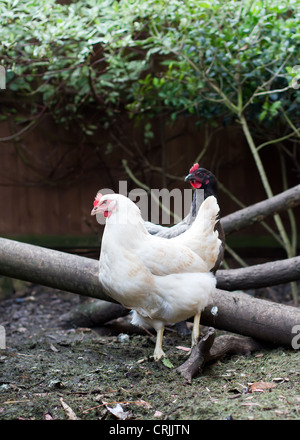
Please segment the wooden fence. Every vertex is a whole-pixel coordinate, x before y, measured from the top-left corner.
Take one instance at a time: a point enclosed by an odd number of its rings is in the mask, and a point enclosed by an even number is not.
[[[122,165],[122,158],[131,159],[136,153],[135,145],[142,140],[137,129],[132,124],[128,126],[127,138],[132,140],[132,147],[120,148],[118,139],[108,141],[106,133],[100,130],[91,139],[83,136],[73,128],[68,130],[49,119],[44,119],[36,128],[23,134],[18,138],[11,138],[13,131],[23,128],[11,127],[11,123],[5,122],[0,123],[0,138],[7,140],[0,143],[0,236],[18,238],[35,243],[58,247],[59,243],[64,247],[73,246],[77,243],[78,247],[97,244],[96,233],[102,230],[90,215],[94,194],[101,188],[111,188],[117,192],[119,180],[128,181],[128,189],[137,187],[128,177]],[[214,135],[200,163],[204,167],[213,171],[223,185],[246,205],[265,199],[265,194],[252,157],[245,141],[238,128],[224,127]],[[165,140],[166,144],[164,160],[169,174],[181,176],[185,175],[204,146],[207,139],[204,129],[198,131],[193,122],[182,119],[171,127],[166,127]],[[282,191],[281,169],[278,155],[263,154],[263,158],[275,194]],[[134,171],[139,179],[145,178],[148,185],[154,188],[161,188],[163,180],[159,172],[142,169],[135,165]],[[233,212],[239,206],[220,190],[219,201],[223,215]],[[152,165],[160,167],[162,159],[162,149],[159,145],[159,135],[153,140],[158,146],[149,153],[148,158]],[[241,233],[254,238],[264,233],[259,225]],[[182,181],[171,184],[184,190],[188,186]],[[299,183],[290,172],[289,186]],[[296,214],[299,223],[299,209]]]

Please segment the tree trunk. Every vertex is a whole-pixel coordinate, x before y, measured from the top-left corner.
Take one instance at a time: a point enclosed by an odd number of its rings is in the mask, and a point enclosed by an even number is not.
[[[0,238],[0,273],[5,276],[16,278],[51,287],[111,302],[116,302],[108,296],[103,291],[98,278],[98,261],[61,252]],[[277,344],[290,345],[293,337],[293,327],[300,324],[300,309],[255,298],[243,293],[231,293],[217,289],[213,297],[213,301],[202,314],[201,323],[205,325],[252,337]]]

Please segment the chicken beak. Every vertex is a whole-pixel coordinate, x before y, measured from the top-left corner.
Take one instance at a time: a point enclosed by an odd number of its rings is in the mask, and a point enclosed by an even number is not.
[[[191,174],[189,174],[185,177],[184,181],[186,182],[187,181],[194,180],[194,176],[191,172]]]
[[[92,209],[91,214],[91,216],[96,215],[96,214],[101,212],[102,213],[103,213],[101,209],[101,207],[97,206],[96,206]]]

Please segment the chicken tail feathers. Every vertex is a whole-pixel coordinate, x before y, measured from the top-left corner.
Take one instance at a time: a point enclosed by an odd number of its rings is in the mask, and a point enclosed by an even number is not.
[[[217,200],[214,196],[210,196],[205,199],[201,205],[196,218],[193,225],[201,232],[205,231],[207,234],[211,234],[214,230],[216,222],[218,221],[219,207]]]
[[[215,226],[218,220],[219,206],[217,200],[214,196],[208,196],[201,205],[196,218],[190,229],[190,233],[192,233],[195,238],[199,238],[195,242],[196,250],[195,248],[196,253],[202,257],[204,261],[208,264],[209,270],[212,269],[218,257],[221,244],[221,241],[218,237],[218,231],[215,231]],[[199,243],[197,247],[196,242]]]

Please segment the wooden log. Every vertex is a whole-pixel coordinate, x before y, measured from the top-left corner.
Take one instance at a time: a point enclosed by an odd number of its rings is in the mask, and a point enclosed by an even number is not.
[[[252,205],[243,209],[237,211],[222,218],[220,221],[226,235],[228,235],[251,225],[256,222],[261,222],[267,217],[288,209],[292,209],[300,204],[300,184],[270,198]]]
[[[107,296],[100,286],[98,279],[98,261],[92,259],[11,240],[0,238],[0,275],[11,277],[68,291],[86,296],[97,298],[112,302],[116,302]],[[300,255],[294,258],[250,266],[246,268],[223,270],[218,270],[216,274],[218,288],[229,290],[256,288],[280,284],[300,279]]]
[[[201,324],[250,337],[273,344],[279,345],[290,346],[295,335],[293,331],[300,322],[300,308],[272,302],[267,300],[259,299],[242,292],[228,292],[223,290],[215,289],[211,303],[203,312],[201,316]]]
[[[121,304],[113,303],[106,301],[93,298],[89,298],[91,300],[81,303],[65,313],[58,318],[60,323],[64,326],[69,325],[77,327],[96,327],[123,316],[125,316],[129,313],[129,309],[125,309]]]
[[[105,294],[100,285],[98,278],[98,261],[92,259],[45,248],[2,238],[0,238],[0,274],[6,276],[71,292],[86,296],[97,298],[112,302],[116,302]]]
[[[253,288],[258,288],[286,283],[299,280],[300,278],[300,256],[299,256],[288,259],[275,261],[236,269],[224,270],[217,270],[217,286],[218,288],[231,291],[241,289],[243,290]]]
[[[103,291],[98,278],[98,261],[87,258],[0,238],[0,274],[11,277],[79,294],[85,296],[92,297],[111,302],[115,302]],[[232,293],[217,289],[213,297],[213,301],[202,313],[201,323],[208,326],[233,332],[281,345],[290,345],[294,336],[293,327],[300,324],[300,309],[255,298],[243,293]]]

